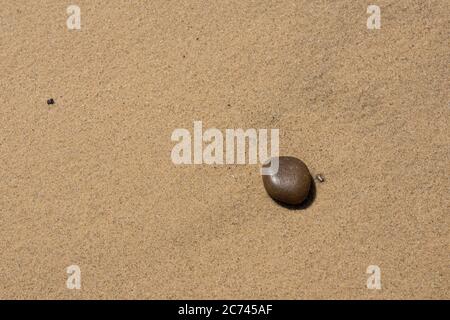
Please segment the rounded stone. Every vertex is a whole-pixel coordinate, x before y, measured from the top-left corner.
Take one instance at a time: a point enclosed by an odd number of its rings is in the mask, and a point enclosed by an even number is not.
[[[267,192],[273,199],[287,204],[294,205],[302,203],[308,196],[311,186],[311,175],[307,167],[304,162],[297,158],[288,156],[282,156],[278,158],[279,160],[279,165],[278,172],[272,175],[263,175],[263,183]],[[266,167],[270,165],[270,161],[262,166]]]

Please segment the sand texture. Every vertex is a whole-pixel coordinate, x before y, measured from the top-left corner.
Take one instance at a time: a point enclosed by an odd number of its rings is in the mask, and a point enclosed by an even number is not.
[[[450,119],[450,4],[449,0],[422,1],[375,1],[381,8],[381,30],[367,30],[367,1],[260,0],[106,1],[74,0],[81,9],[81,30],[68,30],[66,9],[70,2],[51,0],[10,1],[0,0],[0,298],[53,299],[315,299],[449,299]],[[281,154],[302,158],[313,174],[322,173],[327,181],[316,184],[316,200],[304,210],[290,210],[272,201],[265,192],[257,165],[173,165],[171,133],[178,127],[192,130],[194,120],[202,121],[205,128],[279,128]],[[74,264],[81,267],[82,290],[68,290],[66,267]],[[368,265],[381,267],[382,290],[369,290],[366,286]],[[55,105],[46,105],[49,98],[55,99]]]

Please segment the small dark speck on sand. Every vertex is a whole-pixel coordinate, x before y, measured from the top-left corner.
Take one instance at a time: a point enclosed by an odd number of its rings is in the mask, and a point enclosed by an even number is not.
[[[55,102],[53,98],[51,98],[47,100],[47,104],[49,105],[53,105]]]

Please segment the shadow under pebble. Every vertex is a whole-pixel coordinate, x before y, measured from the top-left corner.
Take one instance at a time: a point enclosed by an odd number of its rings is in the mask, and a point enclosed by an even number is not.
[[[301,203],[297,205],[292,205],[286,204],[276,200],[272,200],[281,206],[287,209],[292,210],[303,210],[308,208],[312,205],[316,198],[316,192],[317,194],[316,188],[316,184],[313,178],[312,178],[310,190],[308,195],[306,199]]]

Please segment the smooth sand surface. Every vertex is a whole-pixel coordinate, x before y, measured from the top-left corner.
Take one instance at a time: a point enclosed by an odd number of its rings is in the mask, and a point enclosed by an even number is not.
[[[450,1],[375,1],[381,8],[381,30],[367,30],[367,1],[252,0],[226,1],[100,1],[74,0],[81,9],[81,31],[69,31],[66,25],[68,1],[5,1],[0,6],[0,298],[51,299],[108,298],[169,299],[173,298],[296,299],[450,298],[449,248],[450,168],[449,41]],[[192,129],[194,120],[202,120],[204,128],[279,128],[281,153],[302,158],[313,174],[322,173],[327,181],[317,184],[316,200],[305,210],[290,210],[275,203],[266,195],[257,165],[173,165],[171,133],[176,128]],[[66,289],[66,268],[73,263],[81,267],[82,290]],[[380,266],[382,290],[369,290],[366,286],[368,265]],[[47,106],[48,98],[55,98],[55,105]]]

